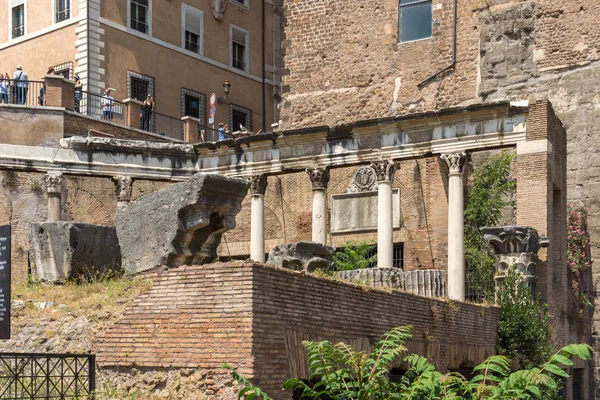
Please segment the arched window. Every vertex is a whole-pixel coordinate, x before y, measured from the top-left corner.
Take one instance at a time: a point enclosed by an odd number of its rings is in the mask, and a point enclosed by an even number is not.
[[[432,0],[400,0],[399,5],[399,42],[406,42],[428,38],[432,36]]]

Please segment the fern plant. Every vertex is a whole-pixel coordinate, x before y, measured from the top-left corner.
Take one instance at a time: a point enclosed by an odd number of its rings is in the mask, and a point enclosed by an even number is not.
[[[344,244],[340,251],[336,252],[333,257],[334,264],[333,269],[337,271],[351,270],[368,268],[375,264],[377,257],[375,251],[375,245],[370,245],[366,242],[361,242],[349,241]]]
[[[301,397],[322,400],[483,400],[510,399],[545,400],[550,395],[557,392],[563,379],[569,376],[564,368],[573,367],[572,357],[577,356],[584,360],[591,359],[591,347],[584,344],[570,344],[552,355],[549,360],[540,366],[511,372],[511,359],[505,356],[492,356],[474,368],[474,376],[470,381],[458,373],[441,374],[425,357],[413,354],[403,358],[409,369],[398,383],[390,379],[389,371],[393,364],[406,350],[405,341],[411,338],[411,326],[403,326],[391,330],[382,336],[372,352],[366,353],[354,350],[351,346],[343,343],[334,344],[328,341],[314,342],[302,342],[307,352],[311,385],[297,378],[290,379],[283,386],[283,390],[296,390],[301,392]],[[233,378],[242,387],[237,398],[271,400],[268,395],[234,371]]]

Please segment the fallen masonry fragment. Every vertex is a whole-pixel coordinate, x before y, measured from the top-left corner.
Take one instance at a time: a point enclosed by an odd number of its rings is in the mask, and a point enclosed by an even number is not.
[[[124,207],[117,210],[115,221],[116,230],[123,257],[123,268],[130,273],[136,273],[164,265],[172,267],[188,264],[200,264],[213,261],[223,233],[235,227],[235,218],[248,191],[250,183],[243,179],[226,177],[217,175],[198,173],[187,181],[176,184],[166,189],[146,195]]]
[[[326,270],[331,266],[333,254],[335,253],[335,248],[323,244],[312,242],[298,242],[294,243],[281,244],[275,247],[270,251],[266,264],[285,268],[293,270],[302,270],[312,272],[318,269]]]

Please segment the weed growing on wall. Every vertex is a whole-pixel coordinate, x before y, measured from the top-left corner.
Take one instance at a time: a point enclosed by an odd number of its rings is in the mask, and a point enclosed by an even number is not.
[[[590,247],[590,236],[587,224],[588,214],[588,210],[582,207],[569,206],[568,211],[568,219],[567,223],[568,227],[567,238],[568,248],[567,248],[569,275],[570,275],[571,289],[574,295],[577,306],[582,309],[584,305],[591,305],[585,294],[583,286],[586,274],[591,266]]]
[[[334,264],[332,268],[336,271],[352,270],[368,268],[375,265],[377,257],[375,250],[375,245],[371,245],[366,242],[360,242],[348,241],[334,254],[333,259]]]
[[[504,208],[514,206],[513,199],[517,184],[511,176],[511,167],[514,157],[514,153],[503,151],[492,155],[488,155],[478,167],[473,172],[468,194],[464,217],[465,229],[465,257],[467,276],[467,288],[468,300],[480,302],[485,301],[494,301],[494,282],[493,278],[495,262],[491,248],[482,241],[480,228],[498,225]]]

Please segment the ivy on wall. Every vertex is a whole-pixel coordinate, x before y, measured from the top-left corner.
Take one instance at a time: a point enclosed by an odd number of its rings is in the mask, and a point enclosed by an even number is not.
[[[567,234],[567,244],[568,268],[570,277],[571,287],[577,305],[581,310],[586,305],[590,305],[589,301],[586,296],[583,285],[585,280],[585,276],[591,266],[590,245],[590,236],[587,225],[588,211],[585,207],[576,207],[570,205],[568,209]]]

